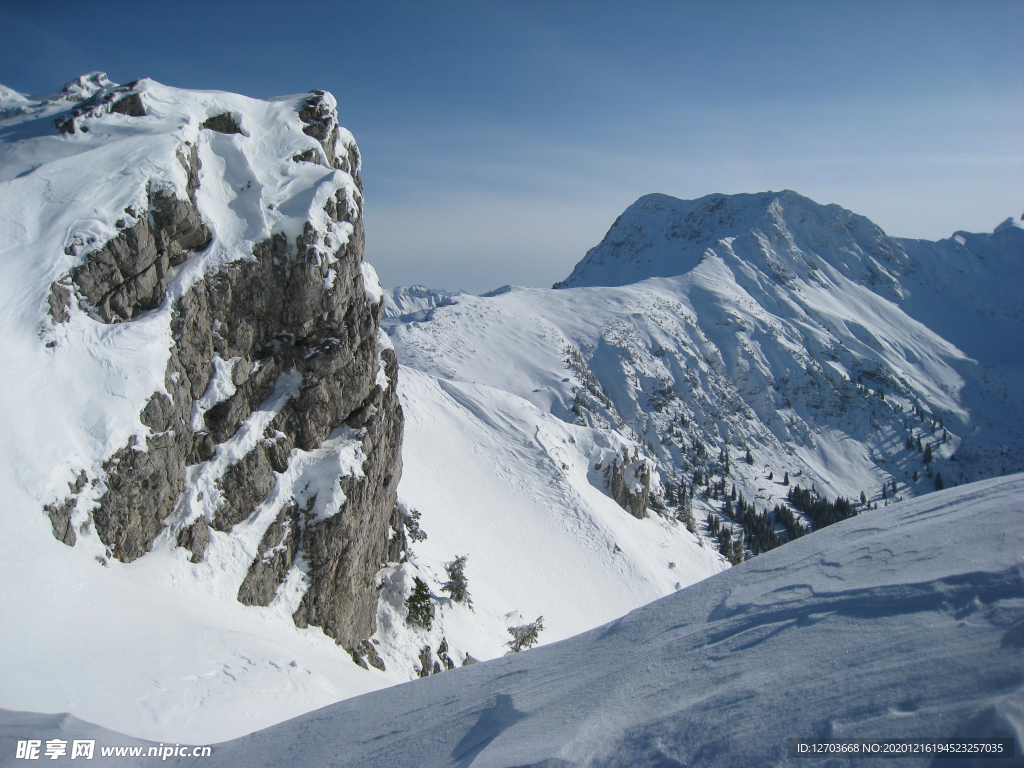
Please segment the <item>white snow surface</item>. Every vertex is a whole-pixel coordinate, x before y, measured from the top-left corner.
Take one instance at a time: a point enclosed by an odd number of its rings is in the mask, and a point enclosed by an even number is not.
[[[561,642],[342,702],[214,748],[212,756],[185,763],[212,766],[379,766],[383,768],[554,766],[771,766],[803,763],[786,759],[786,738],[1013,738],[1017,759],[998,762],[1020,766],[1024,733],[1024,518],[1024,475],[966,485],[846,520],[638,609],[597,629]],[[134,743],[74,719],[3,712],[0,765],[11,765],[16,738],[97,738],[99,745]],[[887,766],[929,765],[928,758],[890,759]],[[833,758],[828,765],[868,765],[871,761]]]
[[[477,659],[492,658],[506,652],[507,627],[545,617],[541,642],[552,642],[576,634],[727,567],[722,557],[679,524],[654,514],[641,521],[624,510],[609,496],[601,472],[593,469],[636,445],[614,431],[569,424],[520,397],[494,387],[440,378],[403,366],[398,383],[406,419],[400,499],[422,513],[421,524],[429,538],[412,548],[415,564],[436,590],[446,579],[442,564],[461,554],[469,555],[466,570],[475,613],[455,604],[442,603],[434,648],[443,634],[462,660],[467,652]]]
[[[406,287],[398,287],[385,291],[384,299],[385,303],[384,316],[387,325],[395,325],[399,321],[410,321],[416,319],[424,319],[429,316],[429,311],[436,307],[448,305],[452,302],[452,297],[459,295],[442,289],[433,289],[418,285]]]

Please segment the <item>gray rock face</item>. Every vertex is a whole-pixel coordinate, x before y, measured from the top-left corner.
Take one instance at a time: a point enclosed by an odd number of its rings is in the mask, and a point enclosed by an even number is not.
[[[165,298],[171,267],[183,263],[193,251],[205,249],[211,237],[195,206],[194,191],[198,184],[199,157],[193,145],[186,152],[179,151],[178,156],[187,173],[190,199],[181,200],[165,190],[149,190],[149,211],[100,248],[87,255],[84,263],[72,270],[71,279],[81,298],[82,306],[103,322],[110,323],[130,320],[142,311],[157,308]],[[54,283],[49,297],[50,313],[56,323],[67,319],[68,289],[59,283]]]
[[[205,517],[201,517],[180,532],[177,541],[178,545],[192,552],[191,562],[197,563],[202,561],[209,538],[209,526]]]
[[[46,505],[45,509],[52,524],[54,537],[68,546],[74,546],[77,541],[77,536],[70,519],[75,505],[74,499],[69,497],[59,506],[55,504]]]
[[[360,160],[358,148],[353,142],[339,146],[341,139],[341,129],[337,122],[336,110],[324,91],[314,90],[299,114],[300,119],[305,125],[303,132],[318,140],[325,154],[327,165],[349,172],[361,187],[361,182],[358,175]],[[304,153],[292,159],[309,161]]]
[[[275,596],[277,588],[284,579],[293,563],[299,547],[301,533],[298,506],[292,502],[280,512],[274,522],[267,530],[259,546],[258,556],[253,562],[239,590],[238,599],[242,604],[265,606],[269,605]]]
[[[230,112],[226,112],[210,117],[201,124],[201,128],[207,129],[226,134],[236,134],[241,133],[241,129],[237,123],[234,116]]]
[[[363,451],[369,457],[363,468],[364,478],[342,477],[340,483],[347,499],[344,511],[303,532],[303,551],[309,565],[310,586],[295,614],[297,626],[316,625],[348,647],[373,633],[375,624],[377,590],[373,576],[389,558],[388,532],[401,474],[401,441],[404,422],[396,391],[393,385],[385,393],[375,386],[372,396],[358,409],[357,418],[368,418],[364,423]],[[397,381],[398,362],[392,350],[384,350],[381,355],[389,381]],[[344,513],[351,508],[373,513],[358,516]]]
[[[351,654],[354,662],[365,669],[369,669],[370,665],[382,671],[386,671],[385,663],[378,653],[372,642],[367,640],[362,640],[357,647],[352,649]]]
[[[292,243],[279,234],[255,245],[251,259],[239,259],[200,280],[172,306],[172,346],[165,374],[165,392],[154,392],[139,417],[150,430],[143,446],[134,440],[113,454],[104,465],[104,491],[91,515],[98,534],[114,556],[127,563],[145,554],[164,530],[199,563],[211,540],[251,517],[272,494],[291,492],[282,477],[298,453],[317,449],[333,431],[345,426],[362,444],[362,476],[337,478],[346,500],[338,513],[321,520],[312,514],[312,503],[287,498],[262,538],[255,557],[238,591],[240,602],[268,606],[301,552],[308,587],[294,616],[297,626],[317,625],[352,652],[375,631],[377,593],[373,579],[382,564],[407,548],[395,501],[400,476],[403,417],[396,391],[398,365],[393,350],[379,350],[377,339],[384,302],[369,304],[362,277],[363,226],[360,211],[341,189],[323,208],[329,219],[353,225],[348,241],[325,259],[322,236],[310,225]],[[54,322],[67,317],[72,287],[83,307],[103,322],[126,322],[165,300],[170,268],[209,243],[210,236],[195,205],[199,162],[194,146],[183,145],[178,156],[189,175],[188,200],[152,190],[149,209],[51,289],[50,308]],[[236,438],[242,425],[273,396],[275,414],[256,444],[224,470],[218,463],[216,482],[223,501],[209,519],[191,514],[188,468],[216,460],[219,445]],[[299,114],[306,133],[320,141],[322,153],[315,158],[350,173],[358,181],[358,155],[353,142],[343,142],[330,96],[314,91]],[[218,359],[230,362],[234,394],[197,415],[196,404],[210,388]],[[48,509],[58,539],[73,544],[72,508]],[[221,115],[207,121],[210,130],[230,129]],[[83,102],[80,117],[101,105]],[[382,366],[389,382],[383,389],[377,373]],[[375,654],[362,653],[375,666]]]
[[[605,470],[605,476],[613,497],[618,504],[640,520],[646,517],[650,495],[650,471],[646,462],[638,455],[631,457],[624,452],[622,456],[615,459]],[[634,482],[639,484],[639,488],[634,488]]]

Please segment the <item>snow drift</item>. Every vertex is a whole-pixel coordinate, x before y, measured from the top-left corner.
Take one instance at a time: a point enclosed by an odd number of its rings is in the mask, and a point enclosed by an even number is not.
[[[194,761],[196,765],[464,766],[719,766],[788,764],[786,738],[907,738],[918,737],[1013,738],[1017,757],[999,764],[1019,765],[1024,724],[1024,573],[1023,476],[977,483],[861,515],[759,557],[570,640],[346,701],[214,748],[212,757]],[[71,738],[92,728],[74,720],[6,713],[1,751],[9,765],[15,736]],[[123,737],[100,732],[100,744],[127,743]],[[892,761],[892,765],[921,765],[922,759]],[[833,759],[830,766],[856,762]]]

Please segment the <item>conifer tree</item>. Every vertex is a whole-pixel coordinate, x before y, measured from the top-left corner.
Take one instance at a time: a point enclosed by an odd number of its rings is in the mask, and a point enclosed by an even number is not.
[[[468,583],[464,571],[468,555],[457,556],[453,561],[444,564],[449,579],[440,589],[449,593],[454,601],[472,607],[472,601],[468,592]]]
[[[931,444],[929,443],[925,448],[924,453],[923,460],[926,465],[930,463],[933,459]]]
[[[727,529],[722,529],[722,534],[720,538],[719,552],[726,558],[731,560],[732,554],[732,543],[731,530],[726,528]]]
[[[789,486],[790,484],[789,476],[788,471],[786,471],[784,476],[783,483],[785,486]]]
[[[415,585],[412,593],[405,603],[408,612],[407,619],[408,624],[427,630],[431,629],[433,614],[433,608],[431,604],[430,594],[426,584],[418,576],[414,580]]]
[[[737,533],[737,540],[731,545],[731,554],[727,556],[732,565],[738,565],[744,560],[744,538],[742,530]]]
[[[913,483],[917,483],[919,479],[919,473],[916,469],[913,474]]]
[[[860,494],[860,500],[862,505],[866,504],[867,503],[866,496],[865,492],[862,490]]]
[[[508,628],[508,632],[512,635],[512,640],[506,643],[513,652],[519,652],[523,649],[529,649],[538,642],[538,633],[544,630],[543,622],[543,616],[539,616],[535,621],[529,624]]]
[[[934,480],[934,486],[936,491],[944,490],[944,483],[942,479],[941,472],[938,472]]]
[[[750,449],[748,447],[746,454],[745,460],[748,465],[754,465],[754,458]]]

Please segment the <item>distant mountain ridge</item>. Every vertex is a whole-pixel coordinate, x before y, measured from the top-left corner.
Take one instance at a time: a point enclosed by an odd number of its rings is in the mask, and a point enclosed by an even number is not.
[[[725,258],[742,283],[748,278],[769,309],[778,296],[803,282],[831,286],[840,276],[895,304],[910,317],[954,344],[971,362],[955,366],[964,382],[958,388],[972,415],[960,425],[972,443],[961,459],[981,451],[993,462],[999,454],[1010,462],[994,471],[1022,466],[1009,445],[1024,446],[1024,430],[1017,415],[1024,390],[1024,229],[1010,217],[989,233],[954,232],[950,238],[935,242],[891,237],[868,219],[836,205],[821,205],[790,190],[777,193],[714,195],[685,201],[661,194],[646,195],[625,210],[602,239],[555,288],[628,285],[652,277],[670,277],[687,274],[708,258]]]
[[[767,262],[770,273],[783,280],[816,268],[824,260],[844,275],[897,301],[903,298],[898,278],[918,271],[924,266],[922,249],[927,241],[892,238],[868,219],[834,204],[823,205],[790,190],[752,194],[713,194],[687,201],[659,193],[642,196],[621,214],[598,245],[590,249],[568,277],[552,286],[556,288],[627,285],[652,277],[671,277],[684,274],[699,264],[708,249],[725,240],[748,240],[746,255],[752,263]],[[1018,244],[1024,233],[1010,218],[991,235],[974,236]],[[949,239],[932,245],[953,243],[973,254],[963,232],[957,232]],[[981,245],[983,251],[1005,251],[1006,247]],[[1019,254],[1019,244],[1008,249]]]

